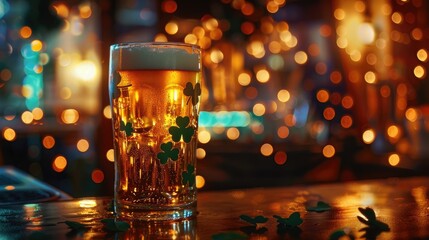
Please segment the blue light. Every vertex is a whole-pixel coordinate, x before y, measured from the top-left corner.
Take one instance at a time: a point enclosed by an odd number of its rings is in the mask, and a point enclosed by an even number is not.
[[[7,14],[7,12],[10,10],[10,6],[8,2],[4,0],[0,0],[0,19],[4,17],[3,16]]]
[[[201,111],[199,118],[199,125],[203,127],[214,127],[218,126],[225,127],[247,127],[250,122],[250,118],[251,118],[249,113],[244,111],[229,111],[211,112]]]

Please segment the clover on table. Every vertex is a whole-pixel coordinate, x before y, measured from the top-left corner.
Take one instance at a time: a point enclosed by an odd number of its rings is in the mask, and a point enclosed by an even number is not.
[[[331,210],[331,206],[328,204],[322,201],[318,201],[316,205],[317,206],[307,206],[306,209],[307,211],[314,212],[318,212],[318,213]]]
[[[195,89],[192,84],[193,83],[187,82],[184,91],[183,89],[183,93],[184,95],[189,97],[187,103],[191,100],[192,104],[195,105],[197,104],[199,100],[198,97],[199,96],[201,95],[201,90],[200,83],[196,83],[195,85]]]
[[[132,123],[130,122],[125,123],[123,120],[121,120],[120,125],[120,129],[121,131],[125,131],[125,132],[127,136],[131,136],[131,135],[134,130],[132,126]]]
[[[257,217],[253,217],[246,215],[240,215],[240,219],[246,222],[251,224],[257,229],[262,227],[268,220],[268,218],[261,215],[255,216]]]
[[[390,231],[390,229],[388,225],[387,224],[376,219],[376,215],[373,209],[368,207],[364,208],[360,208],[359,206],[358,210],[359,210],[361,214],[363,214],[366,219],[360,216],[357,216],[358,220],[362,223],[368,226],[366,227],[373,230],[384,231]]]
[[[284,218],[280,216],[276,215],[272,216],[277,219],[278,227],[278,228],[282,228],[289,229],[298,228],[299,225],[303,223],[303,219],[301,219],[300,214],[299,212],[292,212],[294,213],[290,214],[288,218]]]
[[[177,126],[172,126],[169,128],[169,132],[172,136],[172,140],[176,142],[179,142],[182,137],[184,142],[189,143],[195,131],[193,127],[189,126],[188,126],[190,122],[190,118],[186,116],[184,117],[179,116],[176,118],[176,122]]]
[[[189,186],[194,186],[196,180],[195,179],[195,167],[193,165],[189,164],[187,166],[187,171],[182,172],[182,184],[185,185],[186,185],[188,182]]]
[[[173,148],[173,144],[172,142],[168,142],[167,143],[163,143],[160,147],[162,151],[157,154],[157,158],[159,159],[161,164],[165,164],[169,161],[167,160],[170,159],[175,162],[178,158],[179,153],[179,149],[175,148]]]

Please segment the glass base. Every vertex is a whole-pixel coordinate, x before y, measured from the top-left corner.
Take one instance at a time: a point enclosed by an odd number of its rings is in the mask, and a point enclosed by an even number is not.
[[[156,221],[175,220],[188,219],[196,216],[197,214],[196,201],[188,205],[173,207],[167,207],[163,208],[155,207],[156,208],[146,206],[124,205],[116,203],[115,206],[115,212],[117,217],[121,219],[137,221]]]

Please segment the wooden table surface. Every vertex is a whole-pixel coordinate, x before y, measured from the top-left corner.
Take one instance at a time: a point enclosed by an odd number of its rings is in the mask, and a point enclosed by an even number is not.
[[[359,239],[429,239],[429,177],[414,177],[363,181],[334,184],[250,189],[204,192],[198,193],[198,216],[194,219],[172,222],[130,223],[132,227],[125,232],[110,232],[104,229],[100,219],[113,217],[109,209],[111,198],[88,198],[53,202],[0,206],[0,239],[195,239],[240,239],[233,236],[245,239],[329,239],[334,232],[341,233],[341,230]],[[357,216],[364,216],[359,212],[359,208],[371,207],[375,211],[377,219],[389,225],[390,231],[364,231],[366,225],[359,221]],[[294,212],[298,212],[303,221],[297,228],[289,229],[279,228],[274,214],[285,218]],[[261,216],[268,218],[266,224],[256,226],[240,219],[240,214],[252,217]],[[323,212],[308,211],[307,207],[316,205],[319,200],[331,205],[331,209]],[[66,221],[80,222],[88,227],[82,231],[71,230],[64,222]]]

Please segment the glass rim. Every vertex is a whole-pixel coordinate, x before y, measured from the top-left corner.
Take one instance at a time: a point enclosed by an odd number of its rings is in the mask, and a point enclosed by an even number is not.
[[[177,46],[178,47],[186,47],[201,50],[201,48],[199,45],[195,44],[179,42],[123,42],[119,43],[115,43],[110,45],[110,48],[119,48],[137,46],[145,47],[154,46],[158,46],[173,47]]]

